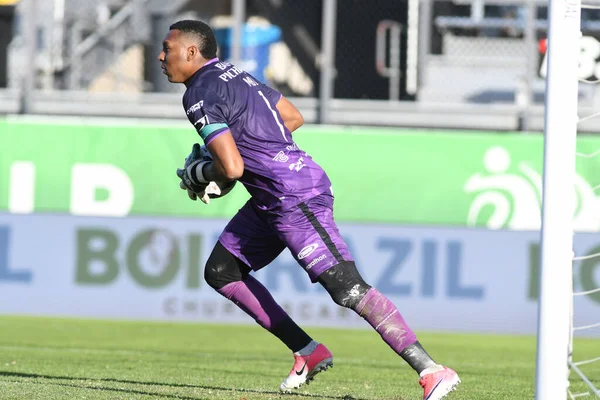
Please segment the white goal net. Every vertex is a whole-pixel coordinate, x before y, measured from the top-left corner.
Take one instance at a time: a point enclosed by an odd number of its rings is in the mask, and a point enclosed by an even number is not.
[[[600,287],[583,291],[577,291],[573,290],[571,299],[570,316],[570,333],[568,353],[569,381],[568,394],[568,398],[572,400],[583,397],[596,395],[600,399],[600,392],[598,382],[600,367],[600,345],[596,354],[587,354],[583,357],[575,358],[574,356],[575,344],[574,339],[577,333],[581,333],[584,337],[586,331],[594,329],[600,329],[600,315],[598,315],[597,322],[585,325],[575,325],[575,321],[574,317],[577,312],[577,300],[587,296],[600,294]],[[600,258],[600,253],[581,256],[574,255],[573,259],[574,263],[580,263],[584,261],[596,258]],[[600,149],[588,154],[577,152],[577,157],[584,162],[587,159],[591,159],[600,156]],[[600,3],[596,4],[585,3],[581,5],[581,9],[600,9]],[[592,118],[600,117],[600,113],[595,113],[578,119],[578,123],[588,120]],[[580,84],[599,84],[600,80],[596,80],[592,81],[579,78]],[[588,51],[588,46],[582,45],[582,53]],[[600,183],[592,188],[594,191],[600,189]],[[600,45],[598,45],[598,52],[600,57]]]

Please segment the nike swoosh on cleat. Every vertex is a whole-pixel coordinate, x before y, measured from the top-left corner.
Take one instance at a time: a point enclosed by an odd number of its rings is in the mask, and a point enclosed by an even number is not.
[[[438,386],[442,383],[443,379],[440,379],[440,380],[431,391],[429,395],[426,400],[429,399],[430,399],[431,395],[434,393]]]
[[[307,364],[307,362],[305,362],[305,363],[301,369],[302,370],[296,371],[296,373],[298,376],[302,375]]]

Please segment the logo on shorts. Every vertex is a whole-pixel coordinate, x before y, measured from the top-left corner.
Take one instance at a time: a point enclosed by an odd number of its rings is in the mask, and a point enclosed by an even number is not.
[[[313,243],[303,248],[298,254],[298,259],[303,259],[313,253],[314,251],[318,246],[318,244],[317,243]]]
[[[326,256],[327,255],[323,254],[322,255],[313,260],[312,262],[307,265],[306,270],[309,270],[315,265],[326,258]]]

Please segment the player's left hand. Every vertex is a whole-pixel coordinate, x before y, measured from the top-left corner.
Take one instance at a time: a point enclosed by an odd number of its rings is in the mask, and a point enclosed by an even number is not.
[[[197,176],[195,176],[194,170],[197,168],[202,168],[203,164],[211,161],[199,160],[201,161],[195,161],[188,166],[181,169],[177,169],[177,176],[182,180],[179,187],[184,187],[188,189],[197,194],[203,192],[209,182],[203,182],[199,181]]]
[[[212,157],[210,153],[205,146],[201,146],[199,143],[195,143],[192,148],[191,152],[185,159],[185,163],[184,168],[186,168],[193,162],[198,160],[207,159],[211,159]]]
[[[187,190],[189,198],[195,201],[199,197],[206,197],[204,192],[209,183],[205,181],[203,176],[197,176],[197,169],[202,167],[207,163],[211,161],[210,155],[205,148],[196,143],[194,143],[191,154],[186,157],[183,169],[177,169],[177,176],[182,180],[180,183],[180,188],[186,190]]]

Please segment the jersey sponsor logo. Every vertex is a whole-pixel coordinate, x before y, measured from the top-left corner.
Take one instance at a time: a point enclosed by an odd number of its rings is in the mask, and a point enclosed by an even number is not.
[[[299,150],[299,148],[296,143],[294,143],[285,147],[289,151],[295,151]]]
[[[186,111],[186,115],[188,115],[198,110],[203,107],[203,100],[201,100],[193,105]]]
[[[306,270],[309,270],[315,265],[326,258],[326,255],[323,254],[315,259],[310,263],[307,265]]]
[[[280,151],[273,159],[273,161],[282,162],[286,162],[290,159],[289,158],[283,151]]]
[[[313,253],[316,248],[318,247],[318,243],[313,243],[303,248],[298,254],[298,259],[303,259]]]
[[[305,166],[303,157],[300,157],[297,162],[290,164],[289,167],[290,170],[294,170],[297,172],[299,171]]]

